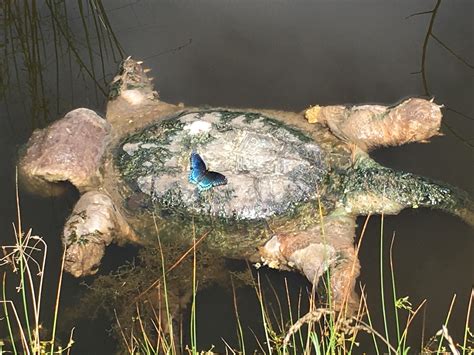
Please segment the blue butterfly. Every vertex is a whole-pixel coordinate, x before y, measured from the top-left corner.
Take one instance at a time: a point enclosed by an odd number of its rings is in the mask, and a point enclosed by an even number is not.
[[[197,185],[199,191],[205,191],[210,189],[213,187],[227,184],[227,178],[222,174],[215,172],[207,170],[206,166],[204,162],[200,156],[196,152],[192,152],[190,159],[190,165],[189,182]]]

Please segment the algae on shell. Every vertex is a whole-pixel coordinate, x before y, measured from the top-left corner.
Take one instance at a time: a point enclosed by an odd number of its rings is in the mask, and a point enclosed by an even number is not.
[[[328,166],[324,152],[318,144],[302,132],[257,113],[224,111],[191,111],[152,125],[126,138],[117,149],[115,160],[120,173],[134,191],[148,195],[151,201],[167,209],[180,209],[194,215],[209,214],[220,217],[244,220],[259,220],[286,213],[290,209],[301,203],[316,199],[317,192],[328,173]],[[227,185],[201,193],[188,181],[189,159],[192,151],[197,151],[208,165],[208,169],[217,171],[225,175],[228,181]]]

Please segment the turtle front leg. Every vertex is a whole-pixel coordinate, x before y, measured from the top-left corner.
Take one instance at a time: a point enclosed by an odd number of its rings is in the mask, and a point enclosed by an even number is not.
[[[109,138],[110,124],[93,111],[84,108],[80,108],[69,112],[62,118],[44,129],[35,131],[20,155],[19,166],[20,177],[25,186],[32,192],[42,195],[60,195],[64,190],[64,182],[68,182],[74,186],[81,192],[92,190],[101,184],[102,176],[100,169],[103,161],[103,157]]]
[[[63,235],[63,244],[66,249],[65,270],[77,277],[86,276],[96,273],[101,260],[105,251],[105,247],[114,241],[119,243],[127,241],[138,242],[138,237],[115,206],[110,197],[104,193],[99,191],[90,191],[85,194],[79,199],[65,225]]]
[[[321,223],[311,228],[300,231],[280,231],[260,249],[260,255],[263,262],[270,267],[280,269],[296,269],[302,273],[316,286],[324,274],[329,270],[329,288],[331,305],[337,312],[346,309],[348,314],[355,313],[359,304],[359,298],[355,290],[356,279],[359,275],[360,265],[353,243],[355,224],[355,218],[348,216],[331,216],[325,218]]]

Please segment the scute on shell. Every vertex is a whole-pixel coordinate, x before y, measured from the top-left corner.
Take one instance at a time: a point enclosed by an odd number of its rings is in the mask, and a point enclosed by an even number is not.
[[[258,113],[216,110],[187,112],[175,117],[152,125],[128,137],[119,145],[116,155],[116,163],[122,176],[136,192],[148,195],[152,203],[161,207],[181,209],[196,214],[208,214],[226,218],[230,217],[249,220],[266,218],[284,213],[297,205],[316,198],[319,186],[328,171],[321,147],[304,133],[289,126]],[[195,186],[188,181],[189,159],[192,151],[198,152],[207,165],[208,169],[225,175],[228,181],[227,185],[214,188],[206,192],[199,193]]]

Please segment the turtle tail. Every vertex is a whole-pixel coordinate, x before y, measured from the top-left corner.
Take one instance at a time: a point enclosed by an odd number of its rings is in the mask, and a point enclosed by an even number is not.
[[[359,214],[377,213],[396,214],[405,208],[415,208],[424,207],[438,209],[457,216],[474,228],[474,203],[468,193],[450,185],[410,173],[400,172],[380,165],[370,158],[363,158],[355,166],[346,173],[343,179],[344,196],[343,203],[346,209]]]

